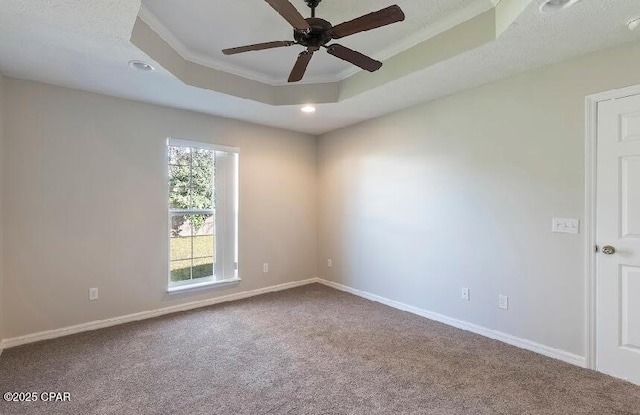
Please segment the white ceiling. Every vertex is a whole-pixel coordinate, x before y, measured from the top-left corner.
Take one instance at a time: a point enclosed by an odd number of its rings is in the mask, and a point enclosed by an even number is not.
[[[286,78],[302,48],[298,46],[227,56],[221,53],[222,49],[232,47],[278,40],[293,40],[293,28],[264,1],[158,0],[143,0],[142,19],[189,60],[273,85],[286,84]],[[459,23],[493,7],[492,0],[370,0],[365,2],[357,0],[325,0],[317,7],[316,16],[329,21],[335,25],[383,8],[395,3],[401,7],[407,16],[404,22],[341,39],[339,43],[378,59],[385,59],[427,38],[430,34],[428,30],[444,22]],[[302,83],[336,82],[356,72],[353,66],[326,53],[316,53]],[[291,0],[304,17],[310,16],[310,10],[303,0]]]
[[[140,0],[22,0],[0,0],[0,71],[5,75],[233,118],[314,134],[322,133],[534,68],[626,42],[640,39],[640,31],[630,32],[625,25],[627,21],[640,15],[640,2],[636,0],[584,0],[572,8],[550,15],[540,14],[538,10],[541,0],[535,0],[504,35],[494,42],[338,103],[319,105],[317,113],[311,116],[302,114],[297,106],[271,106],[185,85],[162,67],[151,73],[134,72],[126,64],[131,59],[149,59],[128,41],[140,7]],[[423,0],[408,3],[445,5],[452,0]],[[185,0],[152,0],[187,7]],[[264,34],[264,40],[277,39],[281,29]],[[342,0],[325,0],[327,5],[331,2],[353,4],[357,2]],[[348,6],[349,13],[358,14],[362,9]],[[222,19],[240,21],[242,16]],[[210,0],[212,4],[232,3]],[[227,34],[221,35],[226,39],[236,40]],[[221,18],[213,16],[214,26]],[[280,29],[287,23],[278,22]],[[262,0],[255,0],[262,7]]]

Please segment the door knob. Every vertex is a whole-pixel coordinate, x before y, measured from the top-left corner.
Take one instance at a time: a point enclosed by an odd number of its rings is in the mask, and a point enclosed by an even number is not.
[[[615,247],[608,245],[607,245],[602,248],[602,253],[606,255],[611,255],[615,254],[616,250]]]

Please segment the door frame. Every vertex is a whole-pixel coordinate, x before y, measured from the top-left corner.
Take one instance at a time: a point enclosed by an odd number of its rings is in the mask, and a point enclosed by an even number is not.
[[[598,123],[598,103],[623,98],[640,94],[640,84],[624,88],[616,89],[587,96],[585,102],[585,216],[584,220],[585,244],[585,342],[585,358],[586,368],[597,370],[597,328],[596,324],[597,318],[597,268],[596,264],[597,254],[595,250],[597,243],[596,235],[597,223],[597,163]]]

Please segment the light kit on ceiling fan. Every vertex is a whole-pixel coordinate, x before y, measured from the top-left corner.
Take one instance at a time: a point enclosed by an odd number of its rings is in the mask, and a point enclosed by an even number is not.
[[[275,10],[294,28],[294,41],[278,41],[255,44],[222,50],[224,55],[232,55],[245,52],[300,45],[307,48],[299,55],[287,82],[298,82],[303,78],[312,57],[321,48],[325,48],[329,54],[341,59],[370,72],[375,72],[383,66],[382,62],[373,59],[363,54],[336,43],[327,45],[333,40],[396,23],[404,20],[405,16],[402,10],[397,4],[383,9],[334,26],[329,22],[316,16],[316,8],[322,0],[304,0],[311,9],[311,17],[305,19],[288,0],[264,0]]]

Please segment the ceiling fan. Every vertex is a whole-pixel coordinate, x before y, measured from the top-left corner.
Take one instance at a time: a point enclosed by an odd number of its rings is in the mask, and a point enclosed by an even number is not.
[[[374,29],[405,20],[405,16],[402,10],[397,4],[343,23],[333,27],[328,21],[315,17],[315,9],[322,0],[304,0],[311,9],[311,17],[305,19],[288,0],[264,0],[294,27],[294,41],[275,41],[232,48],[222,50],[223,54],[230,55],[246,52],[298,45],[305,46],[306,50],[300,53],[287,82],[297,82],[301,80],[313,55],[322,47],[326,48],[328,53],[370,72],[376,71],[382,67],[382,62],[373,59],[363,54],[336,43],[326,46],[334,39],[338,39],[358,33]]]

